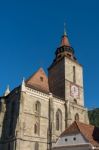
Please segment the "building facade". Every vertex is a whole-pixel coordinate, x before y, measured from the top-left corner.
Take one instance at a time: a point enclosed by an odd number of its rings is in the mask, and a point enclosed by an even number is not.
[[[99,128],[94,126],[82,123],[75,121],[62,133],[61,134],[58,139],[54,147],[53,146],[53,150],[72,150],[70,149],[75,150],[99,150]]]
[[[59,136],[74,120],[78,120],[85,123],[89,123],[88,117],[87,110],[84,106],[84,99],[83,76],[83,69],[82,65],[80,65],[75,56],[74,51],[69,42],[67,36],[65,31],[62,38],[60,47],[56,50],[55,54],[55,58],[52,63],[48,69],[48,78],[42,68],[41,68],[29,78],[26,80],[23,79],[22,84],[14,89],[10,92],[9,87],[1,98],[0,103],[0,149],[5,150],[51,150]]]

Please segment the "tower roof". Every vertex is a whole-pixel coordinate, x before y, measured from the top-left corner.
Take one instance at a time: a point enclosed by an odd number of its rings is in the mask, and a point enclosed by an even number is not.
[[[65,57],[66,57],[76,62],[77,62],[77,60],[75,56],[74,50],[71,46],[69,41],[68,38],[65,27],[64,29],[64,33],[62,37],[60,46],[56,49],[55,54],[56,55],[54,60],[53,61],[53,62],[49,68],[47,69],[49,69],[54,65],[64,58]]]
[[[70,46],[70,45],[66,31],[66,24],[64,22],[64,33],[61,40],[61,46]]]
[[[70,46],[70,45],[67,35],[63,35],[61,41],[61,46]]]

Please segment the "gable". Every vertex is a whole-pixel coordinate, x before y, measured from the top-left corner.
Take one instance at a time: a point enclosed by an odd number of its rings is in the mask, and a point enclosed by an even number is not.
[[[42,92],[50,93],[49,92],[48,79],[43,69],[41,67],[37,72],[30,77],[26,82],[26,86],[29,86],[27,87],[33,88]]]
[[[89,143],[81,133],[79,132],[80,133],[75,133],[66,135],[59,138],[55,146],[55,147],[59,146],[63,146],[76,145],[86,144]]]

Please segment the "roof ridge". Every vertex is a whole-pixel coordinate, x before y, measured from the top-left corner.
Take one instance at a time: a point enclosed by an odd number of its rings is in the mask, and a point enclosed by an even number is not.
[[[89,143],[92,143],[93,141],[93,137],[92,139],[88,137],[90,137],[90,135],[86,134],[84,130],[83,132],[83,128],[84,126],[87,130],[87,128],[91,128],[91,130],[94,130],[95,128],[95,126],[91,125],[93,124],[87,124],[80,122],[76,122],[77,125],[79,129],[81,134],[86,138]],[[96,142],[98,141],[94,139]],[[99,129],[99,127],[96,127],[97,128]]]
[[[77,126],[82,125],[86,126],[85,125],[88,127],[91,126],[89,127],[94,127],[94,125],[90,124],[86,124],[82,122],[76,121],[75,121],[77,124]]]
[[[88,142],[90,142],[89,139],[85,136],[80,127],[80,125],[83,125],[81,124],[86,125],[84,123],[77,121],[75,121],[78,128],[81,134],[85,137]]]
[[[80,133],[80,130],[78,126],[76,121],[74,121],[70,126],[65,129],[65,131],[59,136],[62,136],[67,132],[71,129],[69,128],[73,128],[71,127],[76,126],[76,128]]]
[[[74,121],[74,122],[79,130],[80,132],[79,124],[78,126],[78,121]]]

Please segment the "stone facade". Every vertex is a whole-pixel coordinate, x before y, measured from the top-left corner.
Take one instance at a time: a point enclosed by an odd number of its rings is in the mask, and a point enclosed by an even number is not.
[[[3,97],[1,97],[0,106],[0,149],[5,150],[46,150],[51,149],[54,144],[59,136],[65,129],[67,127],[76,119],[84,123],[88,123],[88,119],[87,110],[84,106],[83,78],[83,74],[82,67],[78,62],[73,59],[69,58],[66,52],[66,55],[62,55],[62,58],[56,62],[54,62],[48,70],[49,74],[48,75],[48,80],[43,70],[41,69],[27,80],[22,82],[20,86],[16,88],[7,95]],[[73,72],[73,67],[76,67],[76,72]],[[75,75],[76,81],[73,80]],[[74,58],[73,54],[70,56]]]

